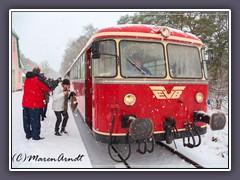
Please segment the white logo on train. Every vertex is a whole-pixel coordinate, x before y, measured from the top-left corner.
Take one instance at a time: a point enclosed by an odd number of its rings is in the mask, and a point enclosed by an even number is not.
[[[150,87],[152,91],[158,100],[159,99],[179,99],[185,88],[185,86],[174,86],[171,91],[172,92],[168,93],[164,86],[150,86]]]

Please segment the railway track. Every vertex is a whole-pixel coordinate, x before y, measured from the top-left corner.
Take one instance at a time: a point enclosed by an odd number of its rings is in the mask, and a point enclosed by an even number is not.
[[[128,162],[124,160],[124,159],[121,155],[117,150],[117,149],[112,146],[111,145],[111,149],[116,153],[120,160],[122,160],[122,161],[126,167],[127,168],[131,169],[129,168],[131,168],[130,164],[128,164]]]
[[[179,152],[175,149],[174,149],[167,145],[162,142],[155,142],[158,144],[162,147],[164,147],[168,150],[174,154],[175,154],[182,159],[191,164],[197,168],[199,169],[203,169],[204,167],[199,164],[186,156]]]
[[[95,141],[91,132],[82,119],[81,115],[76,116],[75,114],[74,118],[78,127],[84,143],[87,150],[93,166],[95,168],[119,168],[117,167],[124,168],[133,169],[137,167],[138,169],[138,165],[144,165],[144,167],[142,166],[139,168],[146,168],[146,160],[153,163],[156,162],[153,168],[165,168],[164,165],[157,163],[161,161],[161,156],[165,156],[167,154],[168,156],[174,158],[170,153],[176,154],[179,158],[184,160],[187,164],[192,165],[186,168],[192,168],[193,165],[195,167],[199,169],[205,168],[204,167],[182,154],[176,150],[167,145],[162,142],[156,142],[155,149],[153,153],[146,154],[142,156],[137,153],[136,154],[137,144],[131,144],[131,150],[132,152],[130,158],[125,161],[123,160],[126,158],[121,155],[126,155],[124,151],[126,147],[115,145],[111,147],[111,151],[114,153],[116,158],[122,161],[121,163],[116,162],[111,159],[107,150],[107,144],[103,143],[95,142]],[[97,149],[97,151],[93,151],[93,149]],[[157,162],[155,158],[159,158]],[[166,154],[165,149],[168,152]],[[178,167],[181,168],[183,167]]]
[[[191,159],[179,152],[175,149],[162,142],[157,142],[155,143],[162,147],[163,147],[167,150],[176,155],[180,158],[187,162],[188,163],[192,165],[198,169],[204,169],[204,167],[199,164],[195,161]],[[119,159],[120,160],[122,160],[122,162],[126,167],[127,168],[131,169],[132,168],[131,163],[129,163],[127,159],[125,162],[124,157],[122,157],[120,152],[118,152],[118,150],[112,146],[113,147],[111,147],[114,152],[115,152]]]

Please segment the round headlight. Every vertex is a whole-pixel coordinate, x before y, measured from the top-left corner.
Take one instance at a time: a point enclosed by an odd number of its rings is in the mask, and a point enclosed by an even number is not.
[[[170,36],[171,33],[169,29],[165,27],[164,26],[161,30],[161,32],[162,36],[166,37],[166,38]]]
[[[132,94],[126,94],[124,97],[124,102],[127,106],[131,106],[135,104],[136,100],[136,97]]]
[[[203,94],[199,92],[199,93],[196,94],[195,99],[197,103],[201,103],[202,102],[204,98]]]

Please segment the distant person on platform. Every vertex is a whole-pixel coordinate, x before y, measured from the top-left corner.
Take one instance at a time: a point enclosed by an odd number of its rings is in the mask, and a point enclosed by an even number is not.
[[[50,88],[48,86],[39,75],[41,71],[39,67],[35,67],[33,70],[26,73],[26,79],[24,83],[23,98],[22,97],[23,115],[23,125],[27,140],[28,139],[32,138],[34,140],[40,140],[44,138],[40,136],[40,131],[41,127],[40,120],[40,115],[42,111],[42,110],[45,106],[44,102],[45,100],[45,94],[43,93],[47,93],[50,92]]]
[[[52,97],[53,99],[52,108],[55,113],[57,120],[56,119],[55,130],[55,135],[57,136],[61,136],[63,132],[64,133],[66,134],[67,132],[65,129],[69,117],[68,114],[68,93],[70,86],[70,81],[67,79],[63,79],[61,84],[60,84],[54,89]],[[61,129],[59,133],[59,128],[60,124],[61,124]],[[62,119],[63,117],[63,121]],[[62,122],[62,125],[61,123]]]
[[[45,92],[44,95],[45,93],[45,98],[44,102],[45,106],[42,110],[41,115],[41,119],[43,122],[45,117],[46,119],[46,114],[48,106],[49,100],[49,96],[50,96],[49,92]],[[42,77],[42,79],[45,83],[47,79],[44,75],[44,73],[40,73],[39,75],[41,79]],[[51,87],[50,88],[52,91]]]
[[[42,110],[42,115],[41,113],[42,119],[43,122],[45,117],[46,118],[47,118],[46,115],[49,101],[49,99],[50,95],[47,91],[45,94],[45,102],[44,100],[45,106]]]

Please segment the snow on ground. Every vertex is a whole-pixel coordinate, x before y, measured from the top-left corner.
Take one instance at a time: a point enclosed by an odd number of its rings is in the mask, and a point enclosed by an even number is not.
[[[202,142],[200,146],[192,149],[190,148],[183,147],[182,139],[176,140],[177,150],[188,157],[191,158],[197,162],[204,167],[209,168],[229,168],[228,159],[229,161],[228,150],[228,132],[226,126],[225,129],[217,132],[218,131],[212,131],[208,126],[207,128],[207,132],[206,134],[201,136],[202,138]],[[169,146],[174,147],[173,143]],[[196,140],[198,143],[197,139]]]
[[[41,132],[40,136],[46,139],[36,141],[32,140],[27,140],[23,129],[22,110],[22,92],[13,92],[12,95],[12,141],[9,143],[12,143],[12,168],[91,168],[92,166],[86,150],[84,146],[78,130],[75,123],[72,113],[69,113],[69,119],[66,130],[69,132],[69,135],[57,136],[54,135],[54,130],[56,119],[55,115],[51,107],[52,100],[50,97],[50,102],[46,116],[48,117],[43,121],[41,121]],[[38,155],[38,159],[33,157]],[[58,161],[54,161],[55,158]]]
[[[230,168],[229,162],[229,132],[228,113],[227,109],[224,108],[224,109],[220,111],[226,113],[226,119],[227,121],[225,126],[223,130],[213,131],[211,129],[208,125],[207,128],[207,133],[201,136],[201,145],[192,149],[190,148],[183,147],[183,144],[182,139],[175,140],[177,146],[176,150],[180,152],[190,158],[191,158],[204,167],[209,168],[221,168],[226,169]],[[220,110],[210,110],[210,106],[209,109],[208,114],[212,114],[219,111]],[[173,143],[169,146],[171,147],[175,147]],[[196,136],[196,143],[198,142],[198,138]],[[226,108],[229,105],[225,105]],[[187,138],[186,141],[187,143]]]
[[[41,121],[41,136],[46,138],[44,140],[36,141],[26,139],[23,129],[22,114],[22,108],[21,104],[22,98],[22,91],[12,93],[12,116],[10,129],[12,130],[11,149],[11,155],[12,159],[10,167],[14,170],[24,168],[51,168],[55,169],[60,168],[68,169],[83,168],[127,168],[121,163],[117,163],[110,158],[107,151],[107,144],[96,142],[93,138],[78,114],[74,113],[73,115],[69,109],[69,121],[66,129],[70,134],[59,137],[54,135],[54,129],[56,118],[54,113],[51,109],[52,98],[50,98],[47,114],[47,118],[43,121]],[[229,133],[228,122],[225,128],[219,131],[213,131],[208,127],[206,134],[202,136],[202,143],[199,147],[191,149],[183,147],[182,139],[176,140],[177,150],[198,162],[198,163],[207,168],[218,168],[229,169],[229,141]],[[128,162],[133,168],[194,168],[183,160],[175,160],[174,156],[169,152],[165,151],[158,146],[155,147],[155,151],[151,154],[141,155],[135,152],[136,144],[131,146],[133,150]],[[169,145],[174,147],[174,144]],[[34,155],[39,157],[37,159]],[[213,113],[214,111],[208,112]]]
[[[147,153],[143,155],[136,152],[137,148],[137,143],[131,143],[131,154],[127,162],[131,168],[141,168],[145,169],[150,168],[155,169],[178,168],[196,168],[182,159],[181,159],[174,155],[169,151],[163,148],[156,144],[154,152],[150,153]],[[84,143],[90,157],[93,168],[121,168],[126,168],[125,163],[120,163],[113,161],[110,157],[108,153],[108,144],[95,141],[92,135],[86,127],[82,119],[78,113],[74,113],[75,121],[76,119],[76,124],[79,129],[82,139],[84,139]],[[114,144],[114,148],[123,156],[126,157],[129,152],[128,144]],[[115,158],[119,160],[119,158],[112,153]]]

